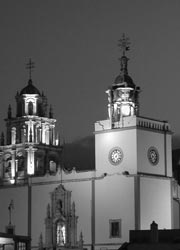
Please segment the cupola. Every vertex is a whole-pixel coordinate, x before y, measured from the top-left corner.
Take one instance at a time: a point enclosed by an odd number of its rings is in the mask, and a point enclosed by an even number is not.
[[[110,86],[106,92],[108,95],[108,109],[109,117],[111,121],[112,127],[115,122],[120,122],[120,120],[124,117],[136,115],[138,115],[139,110],[138,95],[139,97],[140,88],[136,86],[132,78],[129,76],[128,71],[128,60],[129,60],[126,55],[126,51],[130,50],[129,49],[130,42],[128,37],[127,39],[123,33],[122,39],[119,40],[119,46],[122,51],[122,55],[120,59],[120,73],[115,79],[111,87]]]
[[[40,95],[40,93],[38,89],[33,85],[32,80],[33,79],[29,79],[28,84],[27,86],[23,88],[20,92],[20,95],[27,94],[35,94]]]
[[[18,92],[16,96],[17,108],[17,113],[16,115],[17,117],[33,115],[38,116],[45,117],[47,114],[47,99],[42,92],[42,94],[41,94],[37,87],[34,86],[31,75],[32,71],[32,70],[34,67],[34,63],[33,63],[30,58],[26,68],[29,70],[29,77],[28,84],[19,92],[21,93]]]

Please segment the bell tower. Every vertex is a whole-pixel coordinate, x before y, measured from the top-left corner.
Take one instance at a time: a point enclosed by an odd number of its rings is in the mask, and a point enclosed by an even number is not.
[[[108,119],[95,122],[95,141],[96,175],[104,177],[100,180],[96,180],[95,185],[95,206],[96,216],[95,220],[97,245],[108,239],[108,244],[116,245],[119,242],[127,241],[129,236],[129,230],[134,229],[148,229],[153,220],[158,224],[159,228],[165,228],[169,229],[173,227],[172,218],[172,184],[171,131],[168,122],[148,118],[140,116],[139,107],[139,99],[140,87],[136,86],[133,80],[129,75],[128,70],[128,60],[126,53],[129,49],[129,39],[123,35],[119,45],[123,54],[120,59],[120,72],[106,92],[108,96]],[[105,231],[103,235],[101,228]]]
[[[29,77],[28,84],[21,91],[16,93],[16,116],[13,118],[11,105],[8,108],[7,118],[5,119],[6,125],[6,143],[4,138],[4,134],[1,135],[0,158],[0,177],[3,183],[15,183],[24,182],[29,175],[36,176],[42,176],[46,173],[55,174],[60,166],[60,155],[61,151],[60,142],[55,130],[56,119],[53,118],[53,114],[52,107],[49,108],[49,115],[47,111],[48,105],[46,96],[42,93],[34,86],[31,75],[34,64],[30,59],[27,65],[27,69],[29,70]]]

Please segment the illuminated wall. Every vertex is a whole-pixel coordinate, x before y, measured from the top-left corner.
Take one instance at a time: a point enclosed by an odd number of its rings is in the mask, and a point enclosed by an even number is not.
[[[95,183],[95,191],[96,189],[95,196],[95,220],[96,244],[104,244],[102,243],[112,244],[111,248],[117,248],[117,246],[113,246],[116,242],[117,244],[122,243],[129,240],[129,230],[134,229],[135,221],[135,212],[134,205],[135,207],[134,192],[134,178],[130,178],[125,176],[115,176],[108,176],[101,180],[97,180]],[[112,238],[110,234],[110,220],[121,220],[121,228],[120,237]]]
[[[121,173],[125,171],[129,171],[130,174],[136,173],[137,165],[137,152],[136,133],[136,129],[126,129],[128,130],[120,129],[115,129],[117,130],[112,130],[106,131],[103,133],[96,133],[95,138],[95,144],[96,142],[95,148],[96,170],[97,174],[109,173]],[[123,158],[121,163],[117,166],[112,165],[109,160],[109,155],[111,150],[117,147],[121,148],[121,149],[123,153]]]
[[[141,229],[149,229],[149,225],[154,221],[158,224],[158,228],[161,229],[171,229],[172,227],[172,206],[171,191],[172,193],[171,186],[171,180],[156,178],[144,177],[143,179],[141,176],[140,183],[140,219]]]
[[[171,140],[171,134],[163,129],[163,123],[158,124],[160,129],[145,127],[147,125],[155,123],[155,122],[147,119],[145,124],[141,126],[138,122],[144,119],[134,120],[132,116],[127,125],[122,123],[117,127],[113,129],[108,128],[104,129],[104,120],[96,124],[95,144],[96,142],[96,172],[97,176],[107,173],[104,179],[95,182],[96,197],[95,200],[96,226],[96,239],[98,244],[107,241],[108,244],[112,243],[112,245],[119,241],[127,241],[129,238],[128,231],[131,229],[148,229],[153,220],[158,224],[160,228],[172,228],[172,207],[171,180],[168,178],[163,180],[162,176],[172,177]],[[118,239],[109,237],[108,219],[122,219],[122,236]],[[113,148],[120,148],[123,154],[123,158],[119,164],[113,165],[109,159],[110,153]],[[153,165],[149,158],[148,152],[150,147],[158,150],[158,161]],[[122,175],[126,171],[130,175]],[[104,228],[103,232],[99,228]],[[119,218],[111,218],[113,216]],[[147,175],[147,177],[142,176]]]
[[[151,174],[156,174],[161,175],[172,176],[172,160],[171,135],[169,134],[165,134],[162,132],[150,130],[137,129],[137,164],[138,172],[146,173]],[[152,165],[148,159],[148,149],[151,147],[155,147],[157,150],[159,155],[159,159],[157,164],[156,165]]]
[[[96,176],[100,176],[104,173],[106,173],[104,179],[95,181],[95,193],[96,237],[96,244],[103,244],[103,242],[111,244],[114,249],[113,244],[117,244],[121,242],[128,241],[129,237],[129,230],[134,229],[135,225],[135,200],[134,178],[129,177],[122,175],[124,171],[128,171],[131,175],[136,173],[137,165],[136,166],[137,158],[136,133],[136,129],[130,129],[126,130],[122,129],[117,129],[115,130],[109,130],[101,133],[96,133],[95,137],[96,149]],[[110,234],[110,220],[121,220],[121,234],[119,238],[112,238]],[[122,160],[120,164],[116,165],[111,164],[109,157],[110,157],[110,153],[113,148],[119,148],[123,151],[123,156]]]

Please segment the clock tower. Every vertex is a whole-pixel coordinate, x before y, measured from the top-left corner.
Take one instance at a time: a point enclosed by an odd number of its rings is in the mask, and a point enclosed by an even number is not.
[[[108,119],[95,122],[95,144],[96,166],[96,176],[104,176],[103,179],[95,181],[95,216],[96,234],[95,232],[96,243],[100,245],[108,239],[108,244],[114,246],[120,241],[128,241],[129,229],[149,229],[149,225],[154,221],[158,222],[158,227],[170,229],[173,227],[172,220],[172,186],[171,133],[169,124],[165,121],[161,121],[139,116],[139,99],[140,87],[137,86],[129,75],[128,70],[128,59],[125,52],[129,50],[129,39],[123,35],[119,45],[122,51],[122,55],[120,59],[120,72],[113,83],[106,92],[108,96]]]

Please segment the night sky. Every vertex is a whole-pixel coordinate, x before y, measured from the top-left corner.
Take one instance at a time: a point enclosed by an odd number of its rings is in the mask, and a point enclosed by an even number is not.
[[[12,104],[14,116],[15,114],[15,94],[27,85],[29,75],[25,65],[30,57],[35,63],[32,78],[34,85],[48,97],[48,103],[53,105],[54,115],[57,119],[57,128],[60,132],[62,138],[69,142],[76,139],[92,134],[94,130],[94,121],[107,119],[107,98],[105,92],[108,86],[112,84],[115,78],[119,74],[120,66],[118,59],[121,55],[120,48],[116,45],[124,32],[130,38],[131,42],[130,51],[126,54],[130,58],[129,65],[129,74],[137,85],[141,87],[140,104],[140,115],[162,120],[168,120],[174,133],[180,135],[180,116],[179,112],[180,100],[180,0],[112,0],[33,0],[29,1],[19,0],[1,0],[0,13],[0,85],[1,89],[0,108],[0,129],[4,130],[4,119],[7,115],[8,104]]]

